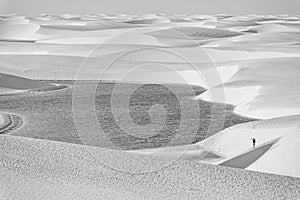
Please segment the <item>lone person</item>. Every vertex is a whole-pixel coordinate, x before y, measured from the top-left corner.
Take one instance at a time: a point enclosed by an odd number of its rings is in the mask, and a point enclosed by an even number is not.
[[[250,138],[252,139],[253,147],[254,148],[255,148],[256,140],[255,138]]]

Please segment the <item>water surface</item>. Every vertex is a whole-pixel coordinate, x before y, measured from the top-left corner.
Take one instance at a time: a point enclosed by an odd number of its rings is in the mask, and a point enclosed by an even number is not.
[[[242,117],[233,113],[233,106],[194,100],[191,99],[205,91],[199,87],[193,87],[193,91],[184,85],[169,85],[147,84],[138,87],[133,83],[123,83],[121,92],[115,90],[116,83],[83,83],[78,87],[82,92],[82,108],[82,119],[88,119],[89,114],[95,111],[100,128],[99,132],[93,131],[87,134],[78,133],[73,118],[72,106],[73,84],[69,84],[67,89],[31,94],[11,96],[0,96],[0,110],[6,112],[14,113],[23,116],[25,123],[21,128],[10,134],[14,135],[58,141],[81,144],[93,145],[107,148],[138,149],[162,147],[195,143],[202,140],[206,137],[223,129],[236,124],[251,121],[252,119]],[[111,109],[112,105],[112,97],[117,101],[123,101],[130,91],[131,93],[133,88],[137,88],[130,96],[130,100],[127,106],[118,106],[115,110],[119,120],[126,116],[125,113],[128,112],[134,124],[125,131],[116,122],[116,118]],[[155,119],[163,119],[163,127],[159,122],[157,134],[147,134],[147,130],[142,134],[136,131],[138,127],[145,127],[150,124],[156,124]],[[93,101],[95,97],[95,108],[90,108],[86,106],[85,98],[87,98]],[[182,114],[183,105],[188,117],[188,122],[182,120]],[[97,84],[96,92],[94,96],[88,92],[90,87],[94,87]],[[195,114],[194,109],[195,102],[199,104],[199,113]],[[196,133],[189,129],[191,124],[197,125],[197,129]],[[159,109],[151,109],[156,105],[160,105]],[[94,126],[83,122],[82,126]],[[179,127],[183,125],[185,128],[183,132]],[[99,138],[99,134],[106,135]],[[222,117],[226,116],[224,123]],[[99,140],[104,137],[107,140]],[[179,135],[181,140],[176,139]],[[164,108],[163,113],[160,107]],[[180,102],[183,98],[185,102]],[[151,121],[151,116],[154,116]]]

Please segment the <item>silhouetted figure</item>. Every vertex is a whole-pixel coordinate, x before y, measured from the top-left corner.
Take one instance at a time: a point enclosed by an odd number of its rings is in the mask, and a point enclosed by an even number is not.
[[[254,138],[252,138],[253,148],[255,148],[256,143],[256,139]]]

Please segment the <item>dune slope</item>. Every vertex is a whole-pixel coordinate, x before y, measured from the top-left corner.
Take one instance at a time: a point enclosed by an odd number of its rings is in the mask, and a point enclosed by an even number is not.
[[[296,199],[300,197],[299,179],[240,170],[185,161],[176,161],[160,170],[150,173],[126,173],[114,170],[101,164],[106,158],[117,164],[122,162],[125,167],[128,163],[140,161],[134,155],[120,152],[77,145],[9,136],[0,136],[0,192],[2,198],[17,199],[128,199],[259,199]],[[149,163],[154,165],[156,161],[160,162],[158,158],[152,157],[144,157]]]
[[[259,121],[250,122],[233,126],[226,129],[204,141],[199,142],[197,145],[204,149],[210,148],[214,152],[223,156],[219,161],[214,160],[209,163],[218,164],[251,170],[296,177],[300,177],[300,157],[298,153],[300,149],[300,131],[299,127],[300,123],[300,116],[293,116],[283,117]],[[253,150],[251,138],[256,138],[257,143],[255,148]],[[209,144],[214,144],[214,146],[209,146]]]
[[[64,88],[66,86],[60,86],[52,84],[45,83],[28,79],[17,76],[6,74],[0,73],[0,94],[5,94],[3,95],[18,93],[16,92],[37,91],[44,91],[58,89]]]

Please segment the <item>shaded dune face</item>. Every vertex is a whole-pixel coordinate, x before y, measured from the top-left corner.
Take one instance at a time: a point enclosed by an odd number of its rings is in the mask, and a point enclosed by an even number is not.
[[[219,164],[219,165],[224,166],[237,168],[244,169],[251,165],[253,163],[258,159],[265,153],[273,146],[275,142],[273,142],[271,143],[262,145],[241,155],[234,158],[228,160],[224,162]]]
[[[225,38],[235,37],[243,34],[241,33],[225,30],[215,29],[211,28],[189,27],[174,27],[176,28],[172,28],[155,31],[153,32],[147,33],[155,38],[161,43],[165,45],[173,47],[180,46],[194,46],[208,44],[212,42],[220,39],[221,40]]]
[[[176,157],[181,160],[197,161],[198,162],[249,170],[300,178],[299,166],[300,167],[299,158],[300,160],[299,154],[293,153],[299,151],[299,134],[300,116],[296,115],[243,123],[232,126],[204,140],[194,144],[175,147],[170,147],[132,151],[132,153],[147,155],[153,155],[161,157],[170,158]],[[256,138],[256,144],[253,148],[252,138]]]
[[[0,73],[0,87],[5,88],[18,90],[22,90],[39,89],[53,87],[53,85],[40,82],[27,79],[24,78],[11,75],[5,74]]]
[[[241,33],[225,30],[216,29],[210,28],[190,27],[176,27],[174,28],[159,30],[148,34],[155,36],[160,36],[179,37],[192,37],[193,39],[218,38],[233,37],[237,36],[242,35]]]
[[[299,160],[299,154],[293,153],[298,151],[299,147],[299,129],[300,119],[298,114],[294,116],[288,116],[251,122],[240,124],[230,127],[207,139],[196,144],[195,144],[200,149],[206,149],[208,144],[214,143],[214,141],[218,141],[211,151],[218,155],[222,155],[220,159],[206,159],[204,162],[232,167],[269,173],[296,177],[300,177],[299,169],[300,165]],[[256,147],[253,148],[251,137],[256,139]]]

